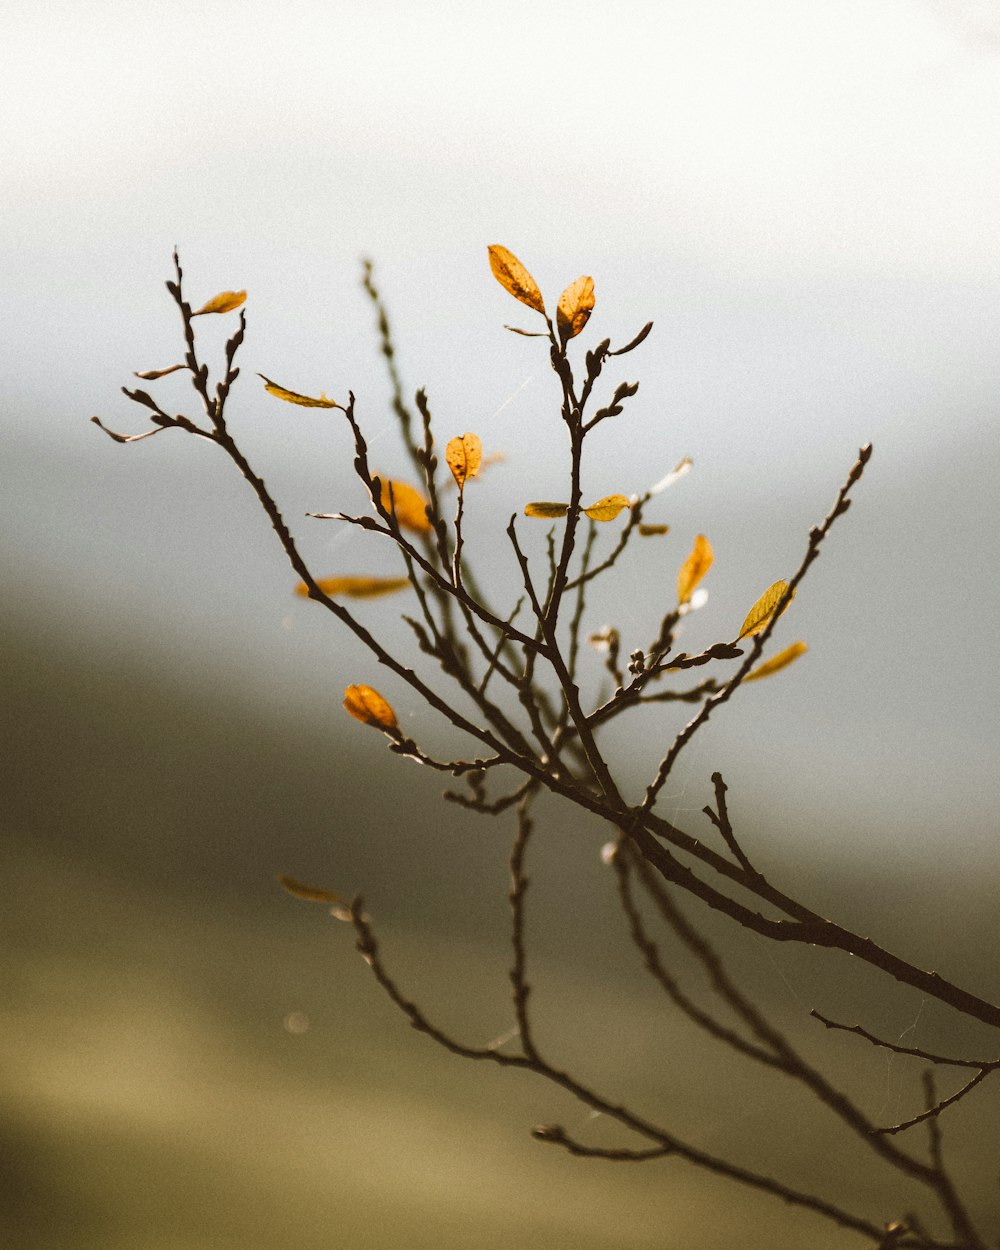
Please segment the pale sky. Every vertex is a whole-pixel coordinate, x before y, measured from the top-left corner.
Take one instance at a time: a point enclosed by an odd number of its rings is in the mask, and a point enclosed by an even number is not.
[[[657,329],[624,372],[643,380],[639,399],[605,442],[591,479],[595,494],[641,489],[686,453],[697,462],[672,508],[680,546],[697,527],[718,537],[718,610],[734,614],[796,556],[809,525],[823,515],[860,442],[874,439],[877,457],[837,554],[820,563],[810,625],[813,675],[773,699],[788,751],[806,751],[800,726],[815,712],[833,795],[860,730],[871,751],[888,740],[921,778],[950,767],[940,810],[964,801],[997,749],[995,664],[986,653],[995,612],[1000,176],[1000,18],[994,5],[933,0],[498,4],[179,3],[6,4],[0,182],[4,400],[10,511],[2,558],[12,585],[59,586],[77,596],[66,627],[154,634],[182,655],[193,627],[209,651],[238,627],[259,680],[289,683],[316,641],[282,659],[273,650],[290,611],[279,566],[262,564],[268,536],[255,533],[223,465],[175,435],[117,449],[86,423],[95,411],[117,429],[143,426],[117,389],[134,370],[166,365],[176,353],[176,321],[161,286],[177,243],[194,299],[246,286],[250,324],[239,400],[248,440],[296,512],[335,507],[349,470],[320,425],[278,414],[251,377],[256,369],[302,390],[355,391],[377,437],[390,438],[369,312],[357,288],[358,257],[375,256],[409,385],[425,384],[448,431],[473,428],[508,452],[511,498],[552,497],[559,453],[544,355],[499,328],[522,313],[490,279],[485,245],[508,245],[553,295],[580,273],[594,274],[598,300],[589,339],[628,337],[649,318]],[[331,561],[340,551],[325,532],[314,548]]]

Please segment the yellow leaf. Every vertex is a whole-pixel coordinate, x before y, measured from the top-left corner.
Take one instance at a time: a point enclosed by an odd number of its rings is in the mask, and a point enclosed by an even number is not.
[[[779,671],[789,665],[809,649],[803,641],[797,641],[773,657],[751,670],[743,681],[750,681],[765,678]]]
[[[583,330],[595,305],[594,287],[593,278],[586,276],[581,276],[563,291],[557,304],[557,321],[562,339],[573,338]]]
[[[394,512],[399,527],[426,534],[432,527],[426,515],[428,502],[422,494],[413,487],[401,481],[391,481],[382,479],[381,484],[381,502],[384,509],[390,513]]]
[[[640,523],[638,527],[639,534],[644,537],[651,536],[664,535],[668,533],[670,529],[669,525],[663,524],[652,524]]]
[[[498,282],[513,296],[522,303],[544,315],[545,311],[542,295],[535,281],[520,261],[507,249],[500,245],[490,245],[488,250],[491,269]]]
[[[781,579],[768,588],[752,607],[745,620],[737,637],[738,640],[758,634],[768,625],[777,605],[787,592],[789,583]],[[786,610],[788,603],[782,610]]]
[[[322,392],[319,398],[310,397],[287,389],[269,379],[265,375],[257,374],[265,383],[265,390],[272,395],[287,402],[302,406],[324,408],[336,408],[340,406],[337,402],[329,399]]]
[[[445,453],[446,461],[460,490],[462,490],[467,479],[477,476],[482,462],[482,445],[478,435],[466,433],[449,441]]]
[[[566,516],[569,510],[569,505],[565,503],[541,502],[533,502],[526,505],[524,510],[525,516],[544,519],[554,519]]]
[[[349,685],[345,690],[343,705],[350,715],[363,723],[372,725],[386,731],[398,731],[398,724],[395,713],[389,703],[374,689],[366,685]]]
[[[630,506],[629,498],[621,494],[614,494],[603,498],[592,505],[584,509],[584,513],[593,521],[602,522],[609,522],[615,519],[622,511]]]
[[[284,889],[296,897],[305,901],[346,906],[346,902],[342,897],[330,890],[308,886],[285,874],[280,874],[277,879]]]
[[[247,291],[224,291],[207,302],[202,308],[191,314],[193,316],[208,314],[218,314],[230,312],[241,306],[246,301]]]
[[[329,597],[342,596],[354,598],[373,598],[393,593],[407,588],[411,584],[407,578],[400,578],[369,576],[340,576],[316,579],[316,584],[323,593]],[[295,588],[295,593],[302,596],[309,596],[309,586],[304,582],[299,582]]]
[[[710,568],[715,557],[710,543],[704,535],[700,534],[696,536],[692,551],[678,572],[677,586],[678,604],[683,605],[689,601],[693,592]]]

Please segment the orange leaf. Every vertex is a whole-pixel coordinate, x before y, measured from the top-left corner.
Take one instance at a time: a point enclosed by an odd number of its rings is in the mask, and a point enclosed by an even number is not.
[[[765,678],[785,668],[808,650],[807,645],[801,641],[797,641],[776,655],[751,670],[743,681],[750,681]]]
[[[194,316],[208,314],[218,314],[230,312],[241,306],[246,300],[247,292],[243,290],[238,292],[232,291],[225,291],[212,298],[201,308],[190,315]]]
[[[522,303],[544,315],[545,311],[542,295],[535,281],[521,262],[507,249],[500,245],[490,245],[488,250],[491,269],[498,282],[513,296]]]
[[[788,582],[781,580],[772,585],[755,603],[748,614],[737,637],[737,641],[760,633],[769,624],[777,606],[788,590]],[[786,610],[791,600],[782,608],[782,613]]]
[[[335,408],[340,407],[337,402],[329,399],[323,394],[318,398],[310,397],[287,389],[269,379],[265,375],[257,374],[265,383],[265,390],[272,395],[287,402],[302,406],[325,408]]]
[[[621,494],[616,494],[605,497],[583,510],[590,519],[599,522],[609,522],[615,519],[622,511],[630,506],[629,498]]]
[[[704,535],[700,534],[696,536],[692,551],[678,572],[677,586],[678,604],[683,605],[689,601],[693,592],[713,564],[714,554],[710,543]]]
[[[345,906],[346,902],[342,897],[330,890],[308,886],[285,874],[277,876],[278,881],[287,892],[305,901]]]
[[[329,597],[342,596],[354,598],[375,598],[408,588],[410,584],[408,578],[400,578],[369,576],[340,576],[316,579],[316,584],[323,593]],[[309,596],[309,586],[304,582],[299,582],[295,588],[295,593],[302,596]]]
[[[569,505],[565,503],[541,502],[532,502],[525,506],[524,512],[526,516],[544,519],[554,519],[565,517],[569,510]]]
[[[465,481],[478,475],[482,460],[482,442],[475,434],[466,433],[449,441],[445,453],[446,461],[460,490],[464,488]]]
[[[394,512],[399,527],[426,534],[432,527],[426,513],[428,502],[422,494],[413,487],[403,482],[381,479],[381,503],[386,512]]]
[[[579,334],[585,326],[595,305],[594,287],[593,278],[586,276],[581,276],[563,291],[557,304],[557,321],[562,339],[567,340]]]
[[[398,724],[395,713],[389,703],[374,689],[366,685],[349,685],[345,690],[343,705],[350,715],[363,723],[372,725],[384,731],[398,731]]]

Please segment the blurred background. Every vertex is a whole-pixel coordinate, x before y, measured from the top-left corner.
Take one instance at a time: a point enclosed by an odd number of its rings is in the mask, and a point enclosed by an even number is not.
[[[42,1250],[318,1250],[322,1247],[797,1247],[821,1227],[771,1199],[732,1191],[676,1161],[635,1168],[573,1159],[530,1140],[530,1125],[551,1121],[602,1145],[622,1140],[555,1089],[453,1059],[413,1033],[380,994],[344,926],[279,890],[278,871],[364,897],[406,992],[474,1046],[509,1030],[505,892],[510,820],[490,822],[440,802],[441,782],[391,756],[339,706],[348,681],[375,684],[429,750],[467,751],[313,605],[304,600],[246,486],[217,451],[175,431],[127,448],[110,443],[87,419],[137,433],[145,420],[118,388],[180,357],[179,318],[163,287],[177,245],[191,302],[246,287],[248,327],[229,423],[296,529],[317,574],[398,572],[391,548],[303,513],[364,509],[340,415],[284,406],[264,393],[256,371],[306,393],[355,394],[376,469],[406,473],[359,263],[370,255],[392,318],[406,390],[426,386],[442,440],[470,429],[506,458],[470,490],[468,553],[498,603],[513,599],[516,572],[501,530],[527,500],[564,498],[562,431],[544,348],[503,330],[532,320],[491,278],[485,246],[501,242],[525,261],[550,301],[580,273],[594,275],[598,305],[578,349],[656,328],[607,380],[641,380],[638,397],[596,433],[584,493],[640,492],[688,454],[695,469],[648,510],[672,532],[637,548],[590,601],[589,626],[618,625],[626,651],[649,640],[697,532],[714,543],[709,604],[686,623],[685,650],[732,636],[760,591],[792,570],[864,441],[876,446],[864,480],[774,639],[811,647],[793,670],[745,690],[687,752],[660,800],[664,814],[705,839],[711,771],[724,772],[737,831],[768,874],[814,906],[995,999],[997,672],[995,661],[1000,150],[1000,21],[994,5],[954,0],[503,5],[286,3],[9,3],[3,8],[2,485],[4,863],[0,1224],[6,1245]],[[697,1040],[655,1000],[628,945],[599,851],[607,832],[550,803],[531,854],[531,932],[540,1042],[552,1057],[706,1149],[812,1189],[826,1181],[851,1209],[877,1221],[896,1218],[911,1197],[858,1157],[809,1106]],[[810,1054],[851,1077],[865,1112],[886,1119],[919,1110],[919,1072],[809,1022],[813,1006],[923,1047],[996,1047],[917,995],[804,952],[776,951],[716,925],[720,946]],[[989,1232],[996,1232],[997,1129],[988,1090],[950,1116],[946,1140]],[[610,756],[636,796],[683,717],[651,708],[607,737]],[[395,648],[410,646],[395,599],[358,611]],[[201,320],[204,355],[217,359],[232,317]],[[168,410],[195,412],[176,376],[154,384]],[[542,558],[545,524],[523,522],[524,541]],[[824,1246],[859,1244],[823,1227]]]

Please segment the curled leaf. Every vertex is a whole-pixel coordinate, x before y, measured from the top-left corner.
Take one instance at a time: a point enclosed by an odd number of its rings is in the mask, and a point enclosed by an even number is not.
[[[286,402],[302,406],[324,408],[337,408],[341,406],[335,401],[327,398],[323,392],[319,398],[310,397],[287,389],[274,382],[262,374],[257,374],[265,383],[265,390],[272,395]]]
[[[522,263],[506,248],[500,245],[490,245],[488,250],[491,269],[498,282],[513,296],[522,303],[544,315],[545,311],[543,299],[539,287]]]
[[[660,493],[670,487],[681,477],[691,470],[694,461],[689,457],[684,457],[671,472],[658,481],[654,486],[650,487],[647,493],[652,496]]]
[[[316,579],[316,584],[323,593],[330,597],[342,596],[361,599],[378,597],[408,588],[410,584],[408,578],[369,576],[338,576]],[[295,593],[302,596],[308,596],[310,587],[304,582],[299,582],[295,588]]]
[[[247,291],[223,291],[210,300],[201,308],[190,315],[194,316],[208,314],[218,314],[230,312],[241,306],[246,301]]]
[[[539,501],[529,503],[525,506],[524,514],[529,517],[544,519],[556,519],[568,515],[569,507],[568,503],[560,503]]]
[[[350,715],[363,723],[372,725],[384,731],[398,731],[398,723],[394,710],[379,692],[366,685],[356,684],[345,688],[343,705]]]
[[[715,557],[710,543],[704,535],[698,534],[695,539],[693,549],[679,571],[677,582],[678,605],[685,605],[691,598],[693,592],[710,568]]]
[[[413,487],[401,481],[381,479],[381,504],[387,512],[394,513],[399,527],[419,533],[429,532],[432,528],[427,516],[428,502],[422,494]]]
[[[137,372],[133,375],[143,380],[155,380],[187,367],[185,364],[176,364],[163,369]]]
[[[788,590],[788,582],[780,580],[767,589],[751,608],[737,636],[737,640],[759,634],[769,623],[777,606]],[[788,603],[781,610],[786,611]]]
[[[445,459],[461,492],[465,483],[469,478],[477,476],[482,462],[482,443],[478,436],[472,433],[466,433],[450,440],[446,447]]]
[[[629,498],[621,494],[614,494],[603,498],[592,505],[584,509],[585,515],[595,522],[609,522],[615,519],[622,511],[630,506]]]
[[[330,890],[308,886],[285,874],[281,874],[276,878],[283,888],[292,895],[305,901],[346,906],[346,902],[341,896]]]
[[[594,286],[593,278],[586,276],[581,276],[563,291],[557,304],[557,322],[561,337],[565,340],[575,337],[583,330],[595,305]]]
[[[668,533],[670,529],[669,525],[663,524],[655,524],[639,523],[638,530],[640,536],[644,537],[664,535]]]
[[[751,670],[743,681],[750,681],[765,678],[785,668],[808,650],[807,645],[801,641],[797,641],[771,658]]]

